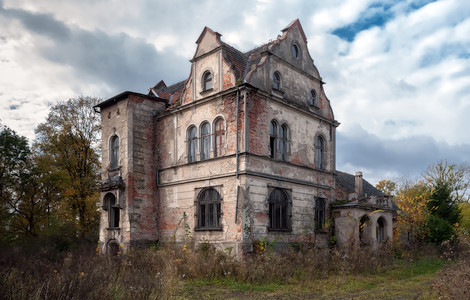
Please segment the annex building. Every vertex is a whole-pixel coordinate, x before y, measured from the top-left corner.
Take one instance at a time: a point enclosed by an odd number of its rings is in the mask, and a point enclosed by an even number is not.
[[[140,244],[158,241],[182,242],[189,237],[197,242],[209,242],[221,249],[230,249],[235,256],[252,251],[254,242],[262,240],[275,241],[277,246],[293,242],[306,242],[325,247],[334,235],[339,246],[364,243],[374,246],[392,238],[393,213],[391,200],[362,179],[362,174],[351,175],[336,171],[336,129],[340,123],[335,119],[330,101],[325,94],[322,79],[308,51],[307,39],[298,19],[285,27],[277,38],[248,52],[242,52],[223,42],[220,34],[206,27],[196,41],[197,46],[187,79],[168,87],[162,80],[145,94],[126,91],[98,104],[102,121],[102,164],[100,245],[102,252],[113,252]]]

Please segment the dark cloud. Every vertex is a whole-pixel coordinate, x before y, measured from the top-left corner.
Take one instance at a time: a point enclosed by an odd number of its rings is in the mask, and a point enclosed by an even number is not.
[[[154,46],[142,39],[132,37],[126,34],[110,35],[102,31],[88,31],[77,27],[69,26],[55,19],[51,14],[37,14],[18,9],[14,10],[5,10],[7,16],[17,19],[31,32],[41,36],[47,36],[52,43],[38,43],[37,47],[38,53],[51,62],[72,67],[82,82],[96,84],[105,83],[116,93],[126,90],[131,90],[144,93],[150,87],[162,78],[169,84],[184,79],[188,76],[183,70],[189,71],[189,63],[186,59],[170,53],[159,54]]]
[[[450,145],[445,142],[438,141],[429,136],[415,136],[397,140],[393,140],[376,136],[367,132],[358,125],[351,131],[347,133],[339,131],[337,137],[337,168],[341,170],[352,166],[356,171],[365,170],[369,170],[369,176],[375,178],[384,178],[385,174],[397,174],[413,176],[417,176],[430,165],[444,159],[454,163],[468,162],[470,159],[470,144],[464,143],[457,145]]]

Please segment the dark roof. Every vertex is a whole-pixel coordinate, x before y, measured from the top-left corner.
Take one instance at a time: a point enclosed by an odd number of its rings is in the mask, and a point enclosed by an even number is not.
[[[104,108],[120,101],[127,98],[132,95],[133,96],[149,99],[149,100],[160,101],[167,103],[167,100],[151,95],[147,95],[139,93],[129,91],[125,91],[102,102],[94,106],[95,107]]]
[[[337,188],[339,188],[343,191],[347,193],[354,193],[355,191],[355,175],[350,174],[338,171],[337,170],[337,175],[336,182]],[[363,183],[363,193],[368,195],[366,196],[384,196],[384,193],[373,186],[368,182],[366,180],[362,179]]]

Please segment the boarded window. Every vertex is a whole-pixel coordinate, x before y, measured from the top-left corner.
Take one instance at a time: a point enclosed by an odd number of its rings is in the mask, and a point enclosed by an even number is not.
[[[222,118],[220,118],[216,120],[214,128],[214,136],[215,140],[214,151],[214,157],[217,157],[222,156],[223,143],[225,132],[224,127],[224,123]]]
[[[322,137],[318,136],[317,136],[315,140],[315,164],[318,169],[325,169],[325,165],[324,160],[325,160],[324,155],[324,140]]]
[[[113,169],[118,168],[119,164],[119,139],[117,135],[114,135],[110,140],[110,167]]]

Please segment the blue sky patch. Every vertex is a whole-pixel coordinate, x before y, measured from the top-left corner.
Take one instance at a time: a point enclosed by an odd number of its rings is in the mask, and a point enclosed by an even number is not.
[[[391,19],[395,16],[395,12],[394,7],[404,0],[397,1],[392,1],[389,3],[384,3],[378,2],[371,5],[365,10],[360,15],[356,22],[336,29],[331,33],[349,42],[353,41],[358,33],[360,32],[376,26],[380,27],[387,23]],[[418,1],[411,3],[405,8],[404,12],[409,13],[437,0],[425,0],[423,1]]]

